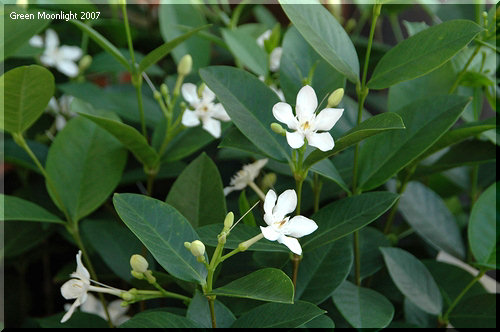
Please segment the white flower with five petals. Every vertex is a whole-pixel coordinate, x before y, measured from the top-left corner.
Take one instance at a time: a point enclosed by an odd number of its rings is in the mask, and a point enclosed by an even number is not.
[[[288,143],[293,149],[297,149],[303,146],[305,138],[307,143],[323,151],[328,151],[334,148],[334,141],[329,132],[343,114],[343,109],[331,108],[325,108],[317,114],[315,113],[318,103],[314,89],[306,84],[299,92],[297,96],[295,109],[297,115],[293,115],[292,108],[289,104],[282,102],[275,104],[272,110],[274,117],[279,121],[286,124],[288,128],[296,131],[292,132],[286,132],[286,138]]]
[[[182,117],[182,124],[187,127],[191,127],[198,126],[201,122],[203,128],[216,138],[219,138],[221,134],[221,125],[220,121],[230,121],[230,118],[221,103],[214,103],[215,95],[206,85],[201,94],[201,99],[198,95],[196,85],[189,83],[184,83],[181,88],[182,96],[194,110],[186,109]]]
[[[74,62],[82,57],[83,53],[79,47],[75,46],[60,46],[59,39],[55,31],[47,28],[45,38],[45,44],[40,36],[35,36],[31,38],[29,42],[31,46],[37,47],[41,47],[45,46],[45,49],[39,60],[45,65],[51,67],[56,67],[61,72],[69,77],[77,77],[79,70],[78,65]]]
[[[265,165],[268,161],[267,157],[266,159],[262,159],[258,160],[251,164],[244,165],[242,169],[237,172],[233,177],[230,182],[230,186],[224,188],[224,193],[226,196],[231,192],[237,190],[241,190],[253,182],[260,172],[260,171]]]
[[[107,306],[108,312],[112,322],[114,326],[118,326],[131,318],[125,314],[129,310],[129,306],[124,307],[121,305],[123,301],[122,299],[118,299],[110,302]],[[99,300],[89,292],[87,295],[87,300],[80,307],[81,312],[93,314],[97,315],[106,320],[107,318],[104,308],[100,300]],[[64,308],[68,311],[72,307],[68,304],[65,304]]]
[[[299,242],[297,238],[310,234],[318,228],[317,224],[312,220],[300,215],[291,218],[286,215],[294,211],[297,205],[297,196],[295,190],[290,189],[283,192],[277,199],[276,194],[273,190],[269,190],[265,198],[264,205],[264,220],[268,226],[266,227],[260,226],[263,236],[270,241],[277,241],[285,245],[294,253],[298,255],[302,255],[302,250]]]

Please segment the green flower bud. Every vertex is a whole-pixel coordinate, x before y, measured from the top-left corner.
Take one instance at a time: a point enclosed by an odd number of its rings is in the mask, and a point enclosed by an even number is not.
[[[204,244],[200,241],[198,240],[194,240],[196,241],[191,242],[190,249],[191,253],[196,257],[203,256],[205,252],[205,248]]]
[[[203,82],[199,87],[197,91],[198,96],[201,98],[204,90],[206,86],[205,82],[204,84]]]
[[[89,68],[92,62],[92,58],[90,55],[86,55],[82,57],[79,62],[79,68],[81,72],[82,72]]]
[[[160,92],[156,90],[153,93],[154,99],[158,101],[161,100],[162,96]]]
[[[190,250],[191,246],[191,243],[189,242],[184,242],[184,245],[186,249]]]
[[[165,97],[163,98],[167,98],[169,94],[168,86],[164,83],[162,83],[160,87],[161,94]]]
[[[125,292],[121,294],[122,299],[128,302],[134,300],[135,298],[135,296],[129,292]]]
[[[178,74],[181,76],[188,76],[192,69],[192,59],[191,55],[187,54],[183,56],[180,61],[177,68]]]
[[[276,182],[277,178],[276,174],[274,173],[267,173],[263,178],[261,182],[261,188],[263,192],[267,192],[267,189],[272,188],[273,188]]]
[[[229,212],[226,216],[224,222],[224,228],[227,229],[231,228],[231,227],[233,224],[234,220],[234,216],[233,212]]]
[[[272,131],[283,136],[286,136],[286,131],[280,124],[276,123],[272,123],[271,126]]]
[[[327,109],[328,108],[335,107],[339,105],[344,95],[344,90],[343,88],[339,88],[332,92],[328,99]]]
[[[144,279],[144,274],[142,273],[137,272],[133,270],[132,269],[131,274],[133,277],[142,280],[140,279]]]
[[[131,256],[130,260],[130,264],[134,272],[143,273],[147,271],[148,267],[148,263],[146,259],[142,256],[137,254],[135,254]]]

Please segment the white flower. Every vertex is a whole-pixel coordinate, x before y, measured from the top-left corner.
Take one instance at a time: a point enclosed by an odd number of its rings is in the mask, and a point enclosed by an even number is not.
[[[289,129],[296,130],[293,132],[286,132],[287,143],[294,149],[302,147],[306,138],[309,145],[316,147],[322,151],[327,151],[333,149],[334,145],[334,141],[329,132],[342,115],[344,109],[330,108],[325,108],[316,115],[315,111],[318,105],[317,98],[314,89],[306,84],[299,92],[297,96],[295,110],[296,108],[296,116],[293,115],[292,108],[289,104],[282,102],[275,104],[272,111],[275,118],[279,121],[286,124]],[[319,133],[317,131],[326,131]]]
[[[264,47],[264,41],[269,39],[271,36],[272,32],[269,28],[269,30],[267,30],[258,37],[256,41],[257,43],[260,47]]]
[[[107,306],[108,312],[112,321],[113,325],[118,326],[131,318],[125,314],[129,310],[129,306],[123,307],[121,306],[122,300],[118,299],[110,302]],[[83,312],[97,315],[106,320],[107,319],[105,311],[101,301],[94,296],[88,292],[86,302],[80,306],[80,310]],[[65,310],[69,310],[71,306],[69,304],[65,304]]]
[[[270,87],[269,88],[278,96],[280,100],[284,102],[285,101],[285,97],[283,91],[276,87],[276,85],[272,84],[268,86]],[[265,83],[265,77],[262,75],[258,76],[259,80]]]
[[[230,121],[230,118],[221,103],[214,104],[215,95],[206,85],[203,91],[201,98],[198,95],[196,85],[190,83],[186,83],[182,85],[181,91],[184,99],[189,103],[193,110],[186,109],[182,117],[182,124],[187,127],[199,126],[201,120],[203,128],[216,138],[219,138],[221,134],[221,126],[220,121]]]
[[[70,77],[77,77],[79,70],[78,66],[75,62],[80,59],[83,53],[79,47],[75,46],[59,46],[59,39],[55,31],[47,28],[45,38],[45,49],[43,54],[41,55],[40,60],[44,65],[51,67],[55,67],[64,74]],[[35,47],[43,47],[44,45],[43,41],[40,36],[35,36],[30,39],[29,44]]]
[[[303,216],[286,217],[286,215],[294,211],[297,204],[297,196],[295,190],[289,189],[282,193],[277,200],[276,194],[273,190],[269,190],[265,198],[264,207],[264,220],[268,226],[266,227],[260,226],[263,236],[270,241],[277,241],[287,246],[294,254],[301,255],[302,251],[300,244],[297,238],[310,234],[315,231],[318,227],[314,221]]]
[[[90,275],[88,271],[84,266],[81,260],[82,253],[80,250],[76,256],[77,266],[77,270],[70,275],[71,277],[77,279],[71,279],[62,285],[61,290],[62,296],[66,299],[76,299],[74,303],[70,306],[68,310],[61,320],[61,324],[65,322],[70,318],[77,307],[84,304],[87,300],[89,291],[94,291],[103,293],[107,293],[119,296],[124,291],[104,285],[107,288],[90,285],[90,282],[98,283],[90,279]]]
[[[251,164],[244,165],[242,169],[237,172],[232,178],[230,182],[230,186],[224,188],[224,193],[226,196],[231,192],[235,190],[242,190],[248,185],[253,182],[260,172],[260,171],[265,165],[268,161],[268,158],[264,159],[258,160]]]
[[[67,119],[76,116],[76,114],[70,108],[71,103],[75,97],[67,95],[62,95],[58,100],[54,97],[51,98],[48,105],[47,111],[51,113],[55,116],[55,123],[57,131],[61,131],[65,126],[67,122]]]
[[[270,62],[269,60],[270,71],[275,72],[277,72],[278,71],[280,67],[280,63],[282,55],[282,47],[277,47],[273,49],[270,55]]]

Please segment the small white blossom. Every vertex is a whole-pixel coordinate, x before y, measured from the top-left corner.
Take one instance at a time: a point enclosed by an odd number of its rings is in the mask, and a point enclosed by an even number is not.
[[[270,55],[270,59],[269,64],[270,71],[275,72],[279,71],[281,58],[282,56],[282,51],[283,53],[282,47],[277,47],[273,49]]]
[[[258,160],[251,164],[244,165],[242,169],[237,172],[232,178],[230,182],[230,186],[224,188],[224,194],[227,196],[231,192],[237,190],[241,190],[243,189],[252,182],[253,182],[260,172],[260,171],[265,165],[268,161],[268,158],[264,159]]]
[[[304,143],[304,139],[307,139],[308,144],[317,148],[323,151],[328,151],[334,148],[334,141],[329,132],[343,114],[343,109],[331,108],[325,108],[316,115],[315,111],[318,105],[317,97],[313,88],[307,85],[298,92],[295,109],[297,114],[293,116],[292,108],[289,104],[282,102],[275,104],[272,111],[275,118],[279,121],[286,124],[289,128],[295,132],[286,132],[287,143],[294,149],[302,147]],[[319,133],[318,131],[325,131]]]
[[[202,93],[201,99],[198,95],[196,85],[189,83],[182,84],[181,90],[183,97],[194,110],[186,109],[182,117],[182,124],[187,127],[191,127],[198,126],[201,122],[203,128],[216,138],[219,138],[221,134],[221,125],[220,121],[230,121],[230,118],[221,103],[214,103],[215,95],[206,85]]]
[[[285,190],[277,199],[276,194],[273,190],[269,190],[265,198],[264,205],[264,220],[268,226],[266,227],[260,226],[263,236],[270,241],[277,241],[285,245],[294,253],[298,255],[302,255],[302,250],[299,242],[297,238],[310,234],[318,228],[317,224],[311,219],[299,215],[292,218],[285,216],[294,211],[297,205],[297,196],[294,190]]]
[[[82,57],[83,53],[79,47],[75,46],[60,46],[59,39],[55,31],[47,28],[45,36],[45,44],[40,36],[35,36],[30,39],[29,44],[34,47],[41,47],[45,46],[45,49],[39,60],[45,65],[51,67],[55,67],[64,74],[69,77],[77,77],[79,70],[78,66],[75,62]]]
[[[272,32],[269,28],[269,30],[267,30],[258,37],[256,41],[257,43],[260,47],[264,47],[264,41],[269,39],[271,36]]]
[[[108,311],[111,321],[113,325],[118,326],[131,318],[125,314],[129,310],[129,306],[124,307],[120,305],[124,301],[120,299],[109,302],[107,306]],[[100,300],[99,300],[89,292],[87,295],[87,300],[81,305],[79,309],[83,312],[97,315],[106,320],[107,318],[104,308]],[[70,305],[65,303],[65,310],[70,310]]]
[[[276,87],[276,85],[272,84],[268,86],[279,98],[282,102],[285,102],[285,97],[283,91]],[[259,78],[259,80],[265,83],[265,77],[261,75],[257,78]]]
[[[48,105],[47,110],[50,113],[55,117],[55,123],[57,131],[61,131],[65,126],[67,122],[67,119],[74,117],[76,114],[70,108],[71,103],[75,97],[67,95],[62,95],[58,100],[54,97],[51,98]]]
[[[90,285],[91,281],[97,283],[90,279],[90,274],[81,261],[82,252],[80,250],[76,256],[77,266],[77,270],[70,275],[72,278],[62,285],[61,290],[62,296],[66,299],[76,299],[74,303],[70,306],[68,310],[61,320],[61,323],[66,322],[73,314],[76,308],[84,304],[88,298],[88,292],[91,291],[112,294],[119,297],[122,292],[124,291],[104,285],[107,288]]]

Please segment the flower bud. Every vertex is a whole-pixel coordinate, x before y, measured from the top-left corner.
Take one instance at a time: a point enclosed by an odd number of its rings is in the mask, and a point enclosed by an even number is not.
[[[86,55],[82,57],[79,62],[79,68],[80,72],[82,72],[89,68],[92,62],[92,58],[90,55]]]
[[[332,92],[328,99],[327,109],[328,108],[335,107],[339,105],[344,95],[344,90],[343,88],[339,88]]]
[[[160,92],[156,90],[153,93],[154,99],[158,101],[161,100],[162,96]]]
[[[234,220],[234,216],[233,212],[229,212],[226,216],[224,222],[224,228],[227,229],[231,228],[231,227],[233,224]]]
[[[133,270],[132,269],[131,274],[132,276],[137,279],[144,279],[144,274],[142,273],[137,272]]]
[[[167,98],[169,94],[168,86],[164,83],[162,83],[160,87],[161,94],[162,94],[165,99],[167,99]]]
[[[280,124],[276,123],[272,123],[271,126],[272,131],[283,136],[287,135],[286,134],[286,131]]]
[[[135,296],[129,292],[125,292],[121,294],[122,299],[126,301],[130,301],[134,300]]]
[[[184,245],[186,249],[190,250],[191,246],[191,243],[189,242],[184,242]]]
[[[206,86],[205,82],[204,84],[203,82],[199,87],[197,91],[198,96],[201,98],[204,90],[205,90]]]
[[[272,188],[273,188],[276,182],[277,178],[276,174],[274,173],[267,173],[263,178],[261,182],[261,190],[262,188],[263,192],[267,192],[267,189]]]
[[[130,260],[130,264],[134,272],[143,273],[147,271],[148,267],[148,263],[146,259],[142,256],[137,254],[135,254],[131,256]]]
[[[245,251],[246,250],[252,245],[264,237],[262,233],[261,233],[246,241],[242,242],[238,245],[238,249],[241,251]]]
[[[180,61],[177,68],[178,74],[181,76],[188,76],[192,69],[192,59],[191,55],[187,54],[183,56]]]
[[[203,256],[205,252],[205,248],[204,244],[200,241],[198,240],[194,240],[196,241],[191,242],[190,246],[190,250],[192,254],[196,257]]]

